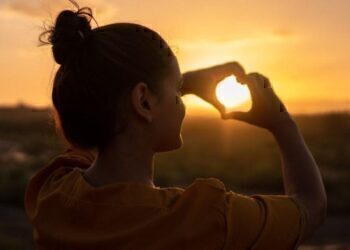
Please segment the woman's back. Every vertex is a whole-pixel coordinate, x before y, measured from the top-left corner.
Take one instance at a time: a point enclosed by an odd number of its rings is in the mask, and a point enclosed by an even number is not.
[[[292,198],[284,195],[261,195],[245,196],[225,189],[225,185],[219,180],[215,178],[197,178],[192,184],[185,188],[172,187],[168,188],[153,187],[145,183],[129,182],[116,183],[96,188],[89,184],[82,175],[82,169],[86,169],[93,161],[93,155],[88,152],[78,151],[69,148],[65,153],[56,157],[44,168],[33,176],[28,186],[26,197],[26,212],[34,227],[34,239],[37,246],[46,249],[292,249],[298,244],[306,223],[306,211],[302,205]]]

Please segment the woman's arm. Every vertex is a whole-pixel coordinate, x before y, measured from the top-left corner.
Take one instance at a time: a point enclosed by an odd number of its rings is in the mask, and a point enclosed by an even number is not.
[[[304,235],[302,237],[302,241],[310,236],[325,220],[327,212],[327,196],[319,169],[301,134],[297,125],[295,122],[289,122],[281,125],[273,131],[271,131],[279,146],[282,160],[282,169],[285,191],[286,194],[292,196],[301,202],[307,208],[309,221],[308,221]]]
[[[285,190],[286,194],[293,197],[304,205],[308,213],[308,219],[305,231],[302,240],[306,238],[325,220],[327,208],[327,198],[324,186],[319,169],[312,155],[307,147],[299,130],[297,125],[288,112],[284,104],[275,93],[268,78],[258,73],[249,73],[243,81],[247,84],[250,91],[253,103],[251,110],[247,112],[242,112],[236,111],[225,114],[223,119],[237,119],[262,128],[266,129],[271,132],[278,143],[282,159],[282,168]]]

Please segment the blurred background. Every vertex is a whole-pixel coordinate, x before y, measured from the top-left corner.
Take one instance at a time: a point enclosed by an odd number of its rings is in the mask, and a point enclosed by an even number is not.
[[[182,72],[211,66],[231,61],[238,61],[249,72],[258,71],[269,78],[276,92],[296,121],[322,173],[328,195],[329,208],[326,222],[300,249],[350,249],[350,45],[350,21],[348,17],[350,10],[350,1],[288,0],[284,1],[270,0],[228,0],[216,1],[212,0],[170,1],[153,0],[146,3],[136,0],[80,0],[79,5],[92,7],[95,17],[100,25],[116,22],[135,22],[149,27],[161,34],[175,52]],[[0,0],[0,249],[33,249],[31,228],[25,216],[23,205],[24,190],[31,175],[67,147],[58,137],[49,110],[51,106],[51,90],[53,77],[58,67],[52,58],[50,46],[38,47],[38,36],[43,29],[43,25],[51,24],[60,10],[74,7],[66,0]],[[156,158],[155,184],[162,187],[171,186],[187,187],[196,177],[215,177],[221,179],[229,190],[246,194],[284,194],[281,170],[281,161],[277,145],[269,132],[235,120],[221,120],[219,112],[207,103],[193,95],[187,95],[183,97],[187,114],[182,128],[183,146],[179,150],[158,154]],[[242,103],[229,107],[229,110],[249,110],[250,100],[242,98]]]

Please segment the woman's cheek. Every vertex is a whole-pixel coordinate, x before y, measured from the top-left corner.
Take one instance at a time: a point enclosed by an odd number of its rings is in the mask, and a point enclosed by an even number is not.
[[[186,108],[181,97],[180,96],[176,96],[176,103],[177,105],[181,105],[181,109],[182,117],[183,117],[185,116]]]

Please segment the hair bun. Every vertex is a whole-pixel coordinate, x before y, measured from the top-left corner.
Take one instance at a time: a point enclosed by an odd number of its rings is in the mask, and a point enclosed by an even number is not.
[[[59,64],[63,65],[62,64],[67,61],[70,57],[78,52],[82,44],[88,36],[92,31],[90,23],[92,16],[90,8],[83,8],[75,12],[69,10],[65,10],[60,13],[57,18],[54,26],[50,32],[49,42],[53,45],[52,49],[55,61]]]

